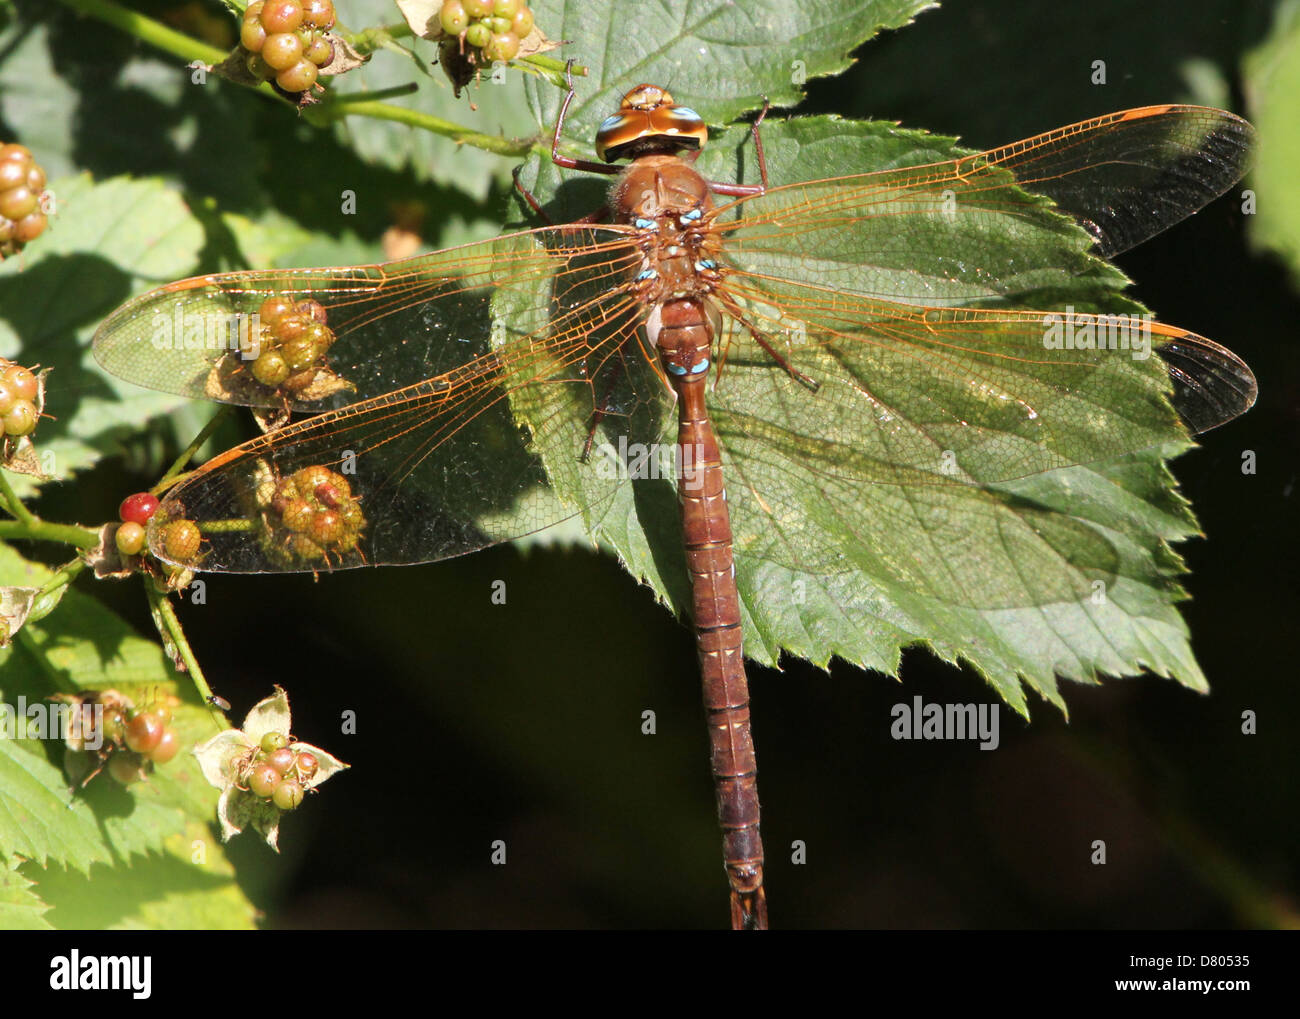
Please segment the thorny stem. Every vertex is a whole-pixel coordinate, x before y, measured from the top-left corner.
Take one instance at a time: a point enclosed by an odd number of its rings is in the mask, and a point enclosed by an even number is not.
[[[311,121],[319,125],[344,116],[364,116],[401,123],[500,155],[521,156],[531,150],[532,140],[511,140],[470,129],[462,125],[416,111],[377,101],[370,95],[356,101],[328,102],[306,115]],[[200,61],[206,64],[219,64],[228,56],[224,51],[192,38],[148,17],[127,9],[114,0],[58,0],[64,5],[108,24],[186,62]],[[379,45],[384,38],[394,38],[402,33],[399,26],[358,33],[356,37],[372,47]],[[264,82],[257,90],[273,97],[281,98]],[[553,62],[534,57],[527,60],[541,67]]]
[[[172,605],[166,594],[159,591],[151,584],[146,584],[150,605],[156,621],[161,624],[159,628],[165,644],[171,644],[189,673],[201,697],[206,701],[212,697],[212,691],[205,678]]]
[[[29,515],[29,520],[0,521],[0,540],[39,540],[57,542],[88,550],[96,547],[99,541],[99,536],[97,531],[79,526],[51,523]]]
[[[177,458],[159,481],[150,491],[156,495],[170,486],[202,445],[229,415],[232,409],[231,405],[225,405],[213,415],[182,453]]]
[[[25,525],[31,525],[37,522],[37,519],[23,503],[10,486],[7,475],[0,469],[0,506],[19,522]]]

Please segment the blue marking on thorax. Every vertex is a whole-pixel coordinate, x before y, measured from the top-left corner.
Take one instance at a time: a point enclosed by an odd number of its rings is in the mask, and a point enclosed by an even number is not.
[[[644,218],[639,218],[634,220],[634,227],[638,229],[649,229],[656,226],[655,220]]]
[[[657,274],[656,270],[652,268],[645,269],[636,276],[636,280],[641,281],[656,278]]]
[[[702,210],[698,208],[682,215],[679,219],[684,223],[699,220],[702,216]]]

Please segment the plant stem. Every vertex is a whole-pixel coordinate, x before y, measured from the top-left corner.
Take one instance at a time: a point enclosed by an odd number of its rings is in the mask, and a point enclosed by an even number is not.
[[[62,543],[85,549],[93,549],[99,543],[99,535],[97,531],[75,525],[54,524],[33,517],[29,520],[17,521],[0,521],[0,540],[42,540]]]
[[[380,26],[368,29],[353,34],[344,33],[345,38],[359,54],[365,55],[373,52],[384,45],[387,41],[410,37],[414,34],[408,24],[404,22],[388,26]]]
[[[330,96],[325,105],[332,107],[340,107],[359,103],[399,97],[416,93],[418,89],[417,83],[411,82],[405,85],[370,91],[355,93],[335,93]]]
[[[386,120],[422,129],[499,155],[519,157],[528,153],[533,145],[533,139],[508,139],[501,136],[485,134],[419,111],[374,101],[362,100],[337,106],[330,104],[319,114],[315,114],[312,119],[332,120],[342,116],[366,116],[380,120]]]
[[[201,697],[206,701],[212,697],[212,692],[185,635],[179,620],[168,597],[154,588],[152,584],[146,584],[146,589],[155,619],[161,622],[160,634],[166,643],[171,643],[188,671]]]
[[[186,61],[199,60],[207,64],[220,63],[228,55],[221,50],[176,31],[157,21],[123,7],[112,0],[59,0],[65,5],[79,12],[96,18],[155,47]]]
[[[0,468],[0,502],[5,510],[19,522],[28,525],[35,522],[36,518],[12,489],[6,473]]]
[[[531,147],[531,142],[510,140],[476,131],[450,121],[368,99],[339,105],[336,99],[303,115],[319,127],[343,116],[359,115],[405,124],[498,154],[514,157],[525,155]],[[63,4],[79,12],[99,19],[187,62],[197,60],[207,64],[219,64],[228,56],[225,52],[174,30],[154,20],[127,9],[113,0],[58,0]],[[357,34],[356,38],[379,41],[411,33],[396,25],[390,28],[371,29]],[[270,86],[264,83],[254,90],[283,101]]]
[[[223,405],[209,420],[195,437],[173,463],[155,486],[150,490],[152,494],[157,495],[175,481],[177,477],[207,439],[232,411],[231,405]]]

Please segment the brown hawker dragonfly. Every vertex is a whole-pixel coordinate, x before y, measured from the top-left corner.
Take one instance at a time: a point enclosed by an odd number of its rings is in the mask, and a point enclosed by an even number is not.
[[[571,87],[555,129],[551,156],[560,167],[619,175],[603,210],[577,223],[546,226],[386,265],[235,273],[179,281],[130,301],[104,322],[95,339],[96,358],[110,372],[147,387],[250,406],[312,413],[212,459],[169,491],[149,531],[153,554],[196,569],[233,572],[310,571],[440,560],[531,533],[581,512],[590,527],[663,457],[678,490],[734,927],[766,926],[759,811],[742,648],[742,613],[732,552],[824,577],[872,566],[925,590],[898,550],[876,547],[862,507],[901,491],[915,505],[950,485],[972,490],[1058,468],[1107,460],[1169,441],[1173,406],[1191,431],[1212,429],[1249,409],[1257,387],[1248,366],[1219,344],[1171,326],[1046,306],[1040,311],[995,306],[1014,281],[1021,292],[1050,293],[1053,283],[1099,266],[1080,238],[1071,265],[1018,243],[1018,229],[1061,221],[1050,205],[1014,187],[1052,198],[1092,235],[1091,254],[1111,256],[1147,239],[1221,195],[1244,174],[1254,130],[1231,112],[1188,106],[1153,106],[1116,113],[964,158],[770,187],[757,122],[752,133],[762,184],[710,183],[692,165],[708,134],[702,119],[655,85],[635,88],[597,134],[598,164],[558,154]],[[802,538],[801,522],[828,515],[860,540],[830,548]]]

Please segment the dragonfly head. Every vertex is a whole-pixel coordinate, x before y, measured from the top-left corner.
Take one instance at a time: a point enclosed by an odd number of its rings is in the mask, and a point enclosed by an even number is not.
[[[660,86],[641,84],[624,95],[618,113],[606,119],[597,130],[595,141],[596,154],[606,162],[652,154],[661,154],[700,149],[707,140],[707,127],[699,114],[689,108],[677,105],[670,93]]]

